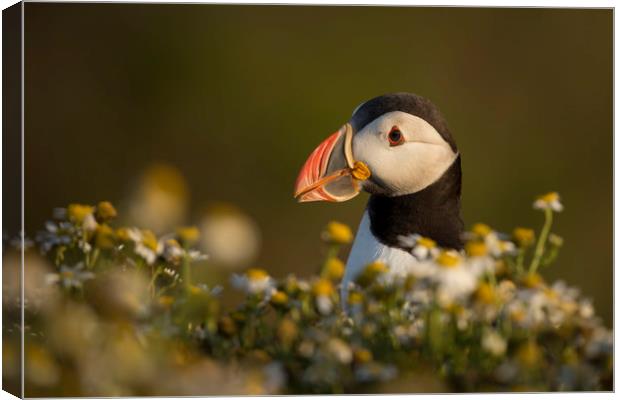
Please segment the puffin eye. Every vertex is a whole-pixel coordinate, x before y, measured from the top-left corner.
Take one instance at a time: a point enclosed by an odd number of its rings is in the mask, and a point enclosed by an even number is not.
[[[404,141],[404,136],[400,130],[399,131],[398,127],[394,126],[390,131],[388,134],[388,139],[390,146],[397,146],[403,144],[405,140]]]

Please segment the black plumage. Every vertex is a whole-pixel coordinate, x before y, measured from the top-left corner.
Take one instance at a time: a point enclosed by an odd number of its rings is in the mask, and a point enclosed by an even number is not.
[[[460,216],[461,178],[461,160],[459,156],[439,180],[419,192],[398,196],[391,196],[376,194],[371,195],[367,207],[370,219],[371,232],[382,243],[391,247],[404,248],[399,239],[401,235],[406,236],[415,233],[432,239],[437,242],[439,246],[458,249],[463,247],[461,237],[464,225]]]

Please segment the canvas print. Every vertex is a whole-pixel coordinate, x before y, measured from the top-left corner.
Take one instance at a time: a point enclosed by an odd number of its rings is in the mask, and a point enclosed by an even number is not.
[[[613,9],[499,8],[27,2],[3,10],[3,390],[26,397],[161,396],[603,391],[613,391],[612,271],[613,265]]]

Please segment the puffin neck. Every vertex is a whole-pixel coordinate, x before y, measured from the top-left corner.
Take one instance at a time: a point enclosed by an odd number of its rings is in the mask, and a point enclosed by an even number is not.
[[[370,230],[379,241],[388,246],[402,248],[399,237],[414,234],[418,234],[433,239],[439,246],[458,249],[462,248],[461,234],[463,230],[463,223],[460,216],[461,175],[461,160],[459,155],[453,163],[439,179],[431,185],[421,191],[406,195],[392,197],[374,194],[370,197],[367,208],[370,219]]]

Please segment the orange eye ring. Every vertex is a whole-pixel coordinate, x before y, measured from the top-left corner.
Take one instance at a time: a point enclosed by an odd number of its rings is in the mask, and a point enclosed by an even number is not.
[[[387,136],[389,143],[391,147],[397,146],[402,144],[405,142],[405,138],[403,134],[399,129],[397,126],[393,126]]]

